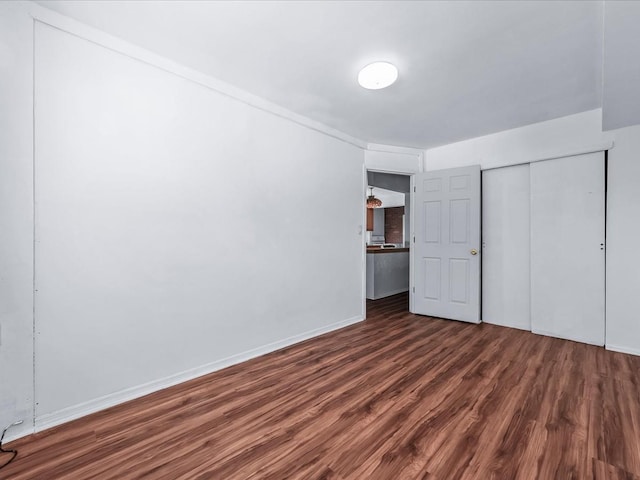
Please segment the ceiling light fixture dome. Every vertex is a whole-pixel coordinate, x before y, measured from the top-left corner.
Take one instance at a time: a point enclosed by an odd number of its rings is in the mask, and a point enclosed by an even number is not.
[[[393,64],[386,62],[374,62],[361,69],[358,75],[358,83],[364,88],[374,90],[385,88],[393,84],[398,79],[398,69]]]

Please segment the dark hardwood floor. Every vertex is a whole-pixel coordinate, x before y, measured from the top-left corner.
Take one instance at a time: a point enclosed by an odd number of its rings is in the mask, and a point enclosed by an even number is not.
[[[406,294],[367,303],[369,320],[17,441],[8,446],[19,449],[19,457],[0,473],[2,479],[263,479],[390,479],[394,480],[519,479],[640,479],[640,359],[595,347],[485,324],[475,325],[409,315]]]

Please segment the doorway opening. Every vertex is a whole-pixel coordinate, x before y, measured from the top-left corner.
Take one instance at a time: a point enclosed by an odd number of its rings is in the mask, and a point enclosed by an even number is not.
[[[367,195],[381,201],[368,202],[371,208],[367,208],[367,224],[365,241],[366,257],[365,267],[366,285],[366,303],[388,301],[404,303],[407,313],[409,309],[410,261],[410,241],[411,237],[410,202],[411,175],[381,172],[368,170],[367,175]]]

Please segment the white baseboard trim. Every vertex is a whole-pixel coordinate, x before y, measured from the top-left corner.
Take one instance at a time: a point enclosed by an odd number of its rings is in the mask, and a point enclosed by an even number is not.
[[[27,423],[26,421],[21,425],[10,428],[7,432],[2,445],[5,445],[17,439],[31,435],[35,432],[32,423],[28,425],[24,425]],[[1,425],[0,429],[4,428],[7,425]]]
[[[575,338],[571,338],[554,333],[550,332],[544,330],[532,329],[532,333],[540,335],[552,337],[581,343],[602,347],[605,344],[592,341],[593,340]]]
[[[640,349],[637,349],[633,348],[614,345],[608,344],[605,345],[606,350],[608,350],[616,352],[640,356]]]
[[[39,432],[47,429],[111,407],[146,395],[196,378],[251,359],[295,344],[309,339],[359,322],[364,320],[364,316],[356,316],[277,341],[197,367],[163,378],[129,388],[48,414],[35,418],[35,432]],[[31,434],[33,432],[25,432],[12,440]]]

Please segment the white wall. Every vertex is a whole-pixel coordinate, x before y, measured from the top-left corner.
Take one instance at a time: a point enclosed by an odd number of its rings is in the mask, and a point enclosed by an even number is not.
[[[216,368],[220,362],[261,353],[303,337],[362,319],[362,177],[363,153],[360,149],[216,93],[204,87],[38,22],[36,26],[36,327],[36,364],[37,422],[44,426],[58,421],[72,409],[86,409],[88,405],[137,386]],[[319,198],[311,185],[317,188],[332,183],[332,196]],[[333,231],[332,244],[341,247],[327,249],[320,232]]]
[[[455,143],[427,150],[425,154],[425,170],[432,170],[478,164],[484,169],[517,164],[543,159],[575,154],[592,147],[599,147],[611,137],[602,133],[602,113],[601,108],[573,115]]]
[[[635,1],[605,1],[604,6],[604,26],[603,104],[603,123],[604,129],[608,130],[640,124],[640,63],[638,59],[640,55],[640,30],[637,26],[640,22],[640,2]]]
[[[33,19],[28,14],[43,10],[30,4],[0,3],[1,100],[2,198],[2,307],[0,357],[2,422],[25,418],[23,433],[46,427],[363,319],[363,271],[364,154],[362,148],[318,127],[265,108],[212,89],[199,73],[154,66],[157,57],[115,40],[109,49],[98,45],[105,35],[81,39],[90,29],[78,27],[74,36],[36,21],[35,292],[35,360],[33,364],[33,253],[32,54]],[[331,230],[340,248],[326,248],[322,233]],[[327,197],[315,193],[330,184],[333,194]],[[33,415],[34,368],[37,408]]]
[[[423,153],[418,150],[400,147],[394,147],[372,144],[370,144],[365,152],[365,167],[370,171],[398,173],[410,175],[414,173],[423,171]]]
[[[28,433],[33,427],[33,210],[32,91],[32,20],[23,4],[11,2],[0,2],[0,428],[20,419],[24,420],[24,424],[9,431],[8,439]]]
[[[606,336],[607,348],[640,355],[640,320],[638,316],[637,298],[640,291],[640,257],[638,253],[638,245],[640,237],[640,125],[612,131],[615,139],[615,147],[609,151],[608,159],[609,169],[607,200],[607,267]]]

